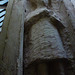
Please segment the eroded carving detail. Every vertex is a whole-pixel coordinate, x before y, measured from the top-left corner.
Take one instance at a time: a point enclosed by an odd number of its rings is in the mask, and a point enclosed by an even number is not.
[[[61,38],[62,33],[60,32],[61,28],[63,30],[65,27],[58,17],[57,18],[55,12],[49,9],[48,8],[48,2],[49,4],[48,0],[29,0],[30,2],[35,4],[36,5],[36,9],[30,12],[25,18],[25,42],[24,42],[25,44],[24,49],[25,51],[24,56],[25,68],[26,72],[25,70],[26,75],[51,75],[49,74],[54,75],[68,75],[66,74],[71,75],[67,72],[65,72],[65,70],[68,71],[67,66],[71,64],[71,61],[67,59],[69,59],[69,58],[67,53],[63,45],[64,40],[62,43],[63,38]],[[52,68],[52,71],[49,72],[49,68],[51,70]],[[74,56],[70,57],[73,58],[73,57]],[[73,72],[72,75],[74,75]],[[59,71],[60,69],[60,73]]]

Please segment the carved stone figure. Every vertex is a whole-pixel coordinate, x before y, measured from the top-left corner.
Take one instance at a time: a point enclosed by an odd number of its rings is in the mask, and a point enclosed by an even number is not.
[[[67,57],[66,52],[64,48],[61,40],[60,35],[58,31],[57,27],[63,28],[64,27],[56,17],[55,19],[54,15],[55,13],[46,7],[48,7],[48,2],[49,4],[48,0],[30,0],[30,2],[35,4],[35,9],[28,14],[25,19],[25,39],[26,37],[25,44],[25,65],[28,69],[29,65],[34,65],[30,68],[32,68],[30,75],[48,75],[48,74],[51,75],[65,75],[65,71],[63,70],[65,70],[63,62],[64,59],[66,63],[67,59],[68,61]],[[38,70],[37,74],[34,73],[36,73],[36,69],[35,69],[37,66],[37,72]],[[48,68],[51,69],[52,69],[49,73]],[[49,64],[52,63],[52,65]],[[54,70],[55,72],[55,73],[53,72]],[[60,68],[60,73],[59,71]]]
[[[4,14],[1,14],[0,17],[6,16],[5,17],[4,21],[1,19],[3,22],[2,26],[2,30],[0,33],[0,75],[75,75],[75,8],[73,3],[75,2],[74,0],[9,0],[9,1],[8,5],[4,3],[8,0],[0,0],[0,8],[2,7],[3,9],[7,5],[7,8],[3,10],[1,9],[0,12],[1,13],[4,13],[5,10],[6,12],[5,16]]]

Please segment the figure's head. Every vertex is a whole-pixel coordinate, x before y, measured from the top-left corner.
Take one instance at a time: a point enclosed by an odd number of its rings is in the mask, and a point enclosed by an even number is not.
[[[37,4],[35,5],[39,5],[42,6],[43,4],[43,6],[48,4],[48,0],[30,0],[31,2]]]

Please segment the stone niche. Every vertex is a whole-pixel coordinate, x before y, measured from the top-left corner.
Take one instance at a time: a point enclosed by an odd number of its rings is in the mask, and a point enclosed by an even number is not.
[[[71,44],[69,34],[68,35],[69,31],[68,28],[67,28],[70,23],[71,25],[71,22],[68,16],[68,11],[67,13],[66,8],[63,0],[50,0],[52,1],[48,0],[29,0],[28,5],[29,3],[30,8],[24,9],[28,11],[25,11],[25,17],[24,28],[25,26],[24,35],[24,75],[74,75],[74,62],[73,57],[74,59],[73,53],[71,48]],[[61,10],[65,9],[64,10],[64,11]],[[25,6],[26,8],[26,5]],[[66,18],[68,19],[65,19]]]

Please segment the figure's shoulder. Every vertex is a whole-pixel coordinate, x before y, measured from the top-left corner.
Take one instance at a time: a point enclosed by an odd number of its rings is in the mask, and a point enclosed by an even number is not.
[[[28,20],[34,19],[35,21],[35,17],[37,19],[41,17],[41,18],[49,15],[49,10],[46,8],[37,8],[37,9],[31,12],[26,16],[25,21],[30,21]]]

